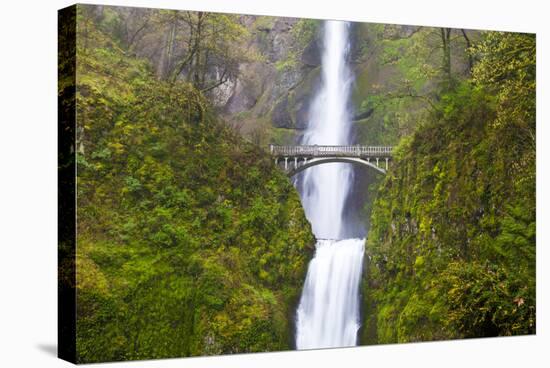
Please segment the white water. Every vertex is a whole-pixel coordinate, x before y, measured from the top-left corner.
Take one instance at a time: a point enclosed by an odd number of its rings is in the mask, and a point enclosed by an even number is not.
[[[310,263],[297,316],[298,326],[297,330],[296,343],[298,349],[306,349],[351,346],[356,346],[357,332],[360,326],[359,317],[359,301],[358,294],[361,276],[364,246],[364,239],[346,239],[341,241],[321,240],[317,241],[315,257]]]
[[[364,248],[364,239],[327,240],[325,239],[340,239],[349,232],[344,221],[345,202],[353,182],[353,172],[349,164],[333,163],[313,167],[305,171],[300,189],[303,206],[317,238],[326,240],[317,240],[315,257],[310,263],[297,314],[296,347],[300,349],[352,346],[357,344],[357,332],[360,326],[359,303],[359,289]],[[348,33],[349,23],[335,21],[326,21],[324,28],[324,46],[322,62],[322,86],[311,107],[309,124],[301,144],[340,145],[349,144],[351,123],[347,106],[350,92],[351,74],[346,63],[349,48]]]

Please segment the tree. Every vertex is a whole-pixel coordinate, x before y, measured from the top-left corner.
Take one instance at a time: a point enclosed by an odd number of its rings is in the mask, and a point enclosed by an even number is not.
[[[227,14],[217,14],[205,12],[175,11],[165,11],[160,14],[160,21],[169,28],[165,56],[169,62],[173,60],[173,65],[168,65],[169,69],[163,76],[173,82],[182,78],[191,83],[202,92],[207,92],[220,86],[237,77],[239,73],[239,65],[251,58],[244,41],[248,31],[239,22],[238,16]],[[174,54],[176,50],[180,52],[176,55]]]
[[[461,32],[466,43],[466,49],[468,56],[468,70],[471,74],[473,67],[473,57],[471,51],[472,44],[470,38],[467,33],[466,30],[462,29],[461,28]]]
[[[445,87],[450,87],[452,78],[451,71],[451,38],[452,28],[440,28],[441,43],[442,53],[442,64],[443,78]]]
[[[487,32],[485,40],[474,47],[473,51],[480,59],[473,69],[473,79],[478,85],[482,85],[494,92],[497,100],[497,118],[494,125],[501,129],[503,133],[514,134],[519,132],[524,141],[529,145],[534,156],[536,137],[535,133],[536,127],[536,39],[534,34],[511,33],[501,32]]]

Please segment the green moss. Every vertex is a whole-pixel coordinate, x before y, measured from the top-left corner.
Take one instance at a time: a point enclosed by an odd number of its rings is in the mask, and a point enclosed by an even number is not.
[[[288,58],[279,60],[275,63],[275,67],[278,73],[281,73],[293,70],[294,69],[298,66],[298,61],[297,56],[295,52],[289,52],[287,57]]]
[[[277,19],[276,17],[268,16],[257,16],[253,24],[253,27],[258,30],[271,30],[273,27]]]
[[[273,133],[272,139],[271,140],[273,144],[278,145],[291,145],[295,143],[295,140],[296,132],[294,129],[274,128]]]

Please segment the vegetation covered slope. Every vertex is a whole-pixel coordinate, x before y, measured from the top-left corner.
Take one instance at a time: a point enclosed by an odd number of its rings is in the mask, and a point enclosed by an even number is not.
[[[420,341],[454,338],[529,334],[535,331],[535,35],[489,32],[470,50],[475,61],[472,77],[441,90],[434,110],[410,138],[401,141],[393,166],[382,184],[373,208],[367,250],[366,281],[363,288],[365,321],[361,338],[363,343],[382,343]]]
[[[77,86],[78,238],[77,261],[77,360],[81,363],[105,361],[291,349],[292,316],[313,246],[313,238],[295,190],[262,150],[245,142],[213,118],[205,101],[188,83],[159,81],[154,77],[148,63],[132,57],[116,39],[101,32],[84,8],[79,6]]]

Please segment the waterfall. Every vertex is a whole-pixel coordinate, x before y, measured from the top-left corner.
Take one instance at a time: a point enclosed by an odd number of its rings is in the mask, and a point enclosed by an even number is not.
[[[341,239],[350,233],[344,221],[344,206],[353,181],[353,172],[350,164],[338,163],[330,163],[306,169],[297,183],[307,218],[311,222],[314,234],[318,239],[314,258],[310,262],[296,318],[296,347],[300,349],[352,346],[357,344],[357,332],[360,326],[359,290],[364,249],[364,239]],[[322,60],[322,86],[312,104],[308,126],[301,144],[338,145],[350,144],[350,135],[351,123],[348,108],[347,109],[352,79],[347,63],[349,48],[348,33],[349,23],[328,20],[324,25],[324,46]]]

